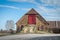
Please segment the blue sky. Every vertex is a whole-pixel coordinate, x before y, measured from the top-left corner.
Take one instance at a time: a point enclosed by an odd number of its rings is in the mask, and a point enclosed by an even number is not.
[[[6,29],[5,26],[7,20],[12,20],[16,23],[20,18],[32,8],[34,8],[39,14],[40,12],[40,16],[41,15],[46,19],[44,20],[51,21],[60,21],[60,0],[0,0],[0,29]]]

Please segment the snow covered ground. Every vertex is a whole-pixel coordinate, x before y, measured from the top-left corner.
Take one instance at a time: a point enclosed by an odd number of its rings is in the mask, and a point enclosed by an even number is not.
[[[60,34],[20,34],[16,35],[12,35],[0,37],[0,40],[60,40]]]

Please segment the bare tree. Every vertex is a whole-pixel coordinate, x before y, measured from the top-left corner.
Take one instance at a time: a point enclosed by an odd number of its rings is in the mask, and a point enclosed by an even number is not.
[[[7,20],[6,25],[5,26],[7,30],[8,30],[12,29],[13,31],[14,27],[14,21],[12,20]]]

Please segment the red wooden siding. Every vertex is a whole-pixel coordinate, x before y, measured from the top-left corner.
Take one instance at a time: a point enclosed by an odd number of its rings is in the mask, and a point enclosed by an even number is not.
[[[36,24],[36,16],[34,15],[28,15],[28,24]]]

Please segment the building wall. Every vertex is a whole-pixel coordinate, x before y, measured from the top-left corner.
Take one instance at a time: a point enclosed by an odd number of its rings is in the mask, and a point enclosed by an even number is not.
[[[54,33],[60,33],[59,29],[60,31],[60,21],[46,21],[49,23],[48,27],[48,31],[51,32],[52,31]]]
[[[55,28],[56,26],[56,21],[46,21],[49,23],[48,28]]]
[[[60,28],[60,21],[47,21],[49,24],[49,26],[47,27],[52,28]]]
[[[58,25],[58,28],[60,28],[60,21],[57,21]]]

